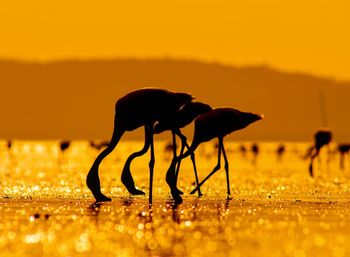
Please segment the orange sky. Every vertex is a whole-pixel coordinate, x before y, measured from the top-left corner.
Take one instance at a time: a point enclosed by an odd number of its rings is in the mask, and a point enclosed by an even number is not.
[[[66,0],[54,1],[42,0],[20,1],[13,0],[0,2],[0,56],[36,60],[47,60],[69,58],[118,57],[159,57],[190,58],[236,64],[266,64],[280,69],[303,71],[325,76],[330,76],[342,79],[350,79],[350,0],[250,0],[239,1],[227,0],[175,0],[171,1],[157,0],[146,1],[142,0],[123,1],[113,0],[92,1],[88,0]]]

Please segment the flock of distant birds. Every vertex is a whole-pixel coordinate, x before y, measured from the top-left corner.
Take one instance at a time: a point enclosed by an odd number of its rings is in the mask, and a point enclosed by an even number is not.
[[[224,145],[223,138],[232,132],[242,129],[264,117],[261,115],[245,112],[230,108],[212,108],[208,105],[200,102],[194,102],[192,95],[185,93],[178,93],[156,88],[146,88],[131,92],[118,100],[116,104],[114,130],[111,140],[99,142],[90,141],[90,146],[98,150],[99,154],[93,164],[87,176],[86,182],[97,202],[111,201],[111,199],[104,195],[101,191],[98,169],[103,159],[113,151],[123,134],[127,131],[131,131],[143,126],[145,130],[145,140],[143,148],[129,156],[124,166],[121,177],[121,181],[132,195],[144,195],[144,192],[136,188],[130,170],[131,163],[135,158],[144,155],[151,147],[151,156],[149,164],[150,175],[149,198],[149,203],[152,204],[153,169],[155,161],[153,139],[153,135],[168,131],[172,132],[172,143],[166,146],[165,151],[172,151],[173,157],[169,168],[166,174],[166,179],[175,202],[182,202],[182,191],[178,189],[177,183],[181,160],[191,155],[196,182],[196,186],[191,195],[198,191],[198,196],[202,195],[200,188],[221,166],[221,154],[224,159],[224,167],[226,172],[227,192],[228,198],[230,195],[229,164]],[[202,143],[215,138],[219,141],[215,146],[218,152],[218,162],[212,172],[199,183],[195,160],[195,150]],[[319,156],[321,148],[328,145],[332,139],[332,130],[323,129],[316,132],[313,145],[307,152],[305,158],[310,158],[309,171],[310,176],[314,177],[313,161]],[[186,137],[179,130],[192,122],[195,122],[194,136],[191,145],[188,145]],[[350,144],[339,144],[337,149],[341,155],[339,168],[344,169],[344,156],[350,152]],[[60,151],[64,152],[70,147],[71,141],[64,140],[59,143]],[[277,157],[280,161],[286,150],[286,146],[282,144],[276,150]],[[253,143],[250,150],[255,160],[259,152],[259,144]],[[182,141],[179,155],[177,155],[176,136]],[[248,152],[247,148],[242,144],[239,149],[243,156]],[[13,141],[8,141],[7,146],[10,150]]]
[[[253,154],[252,164],[256,164],[256,159],[260,152],[259,143],[252,143],[250,147],[245,146],[247,145],[241,144],[238,148],[238,152],[240,152],[245,159],[248,152]],[[345,158],[350,152],[350,143],[340,143],[335,150],[337,152],[340,154],[340,161],[339,166],[341,170],[345,170]],[[306,153],[303,157],[303,159],[312,158],[311,152],[315,150],[314,149],[316,145],[319,147],[318,152],[320,151],[321,147],[328,145],[331,141],[321,146],[318,139],[321,131],[317,131],[315,134],[315,143],[308,149]],[[102,140],[104,141],[94,141],[89,141],[89,147],[93,148],[99,152],[108,146],[109,141]],[[286,145],[282,143],[277,146],[275,152],[277,157],[277,161],[280,162],[282,161],[283,157],[287,150]],[[59,150],[63,153],[71,146],[71,140],[63,140],[58,143]],[[170,142],[165,145],[164,152],[171,152],[175,149],[172,142]],[[13,142],[12,140],[8,140],[6,145],[9,150],[12,148]],[[314,176],[313,172],[310,172],[310,176]],[[215,148],[219,147],[215,143]],[[329,131],[329,132],[331,136],[331,131]],[[309,172],[311,167],[309,166]]]

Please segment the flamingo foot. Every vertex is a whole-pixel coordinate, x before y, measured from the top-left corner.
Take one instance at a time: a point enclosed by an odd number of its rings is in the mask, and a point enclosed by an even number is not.
[[[127,188],[128,192],[133,195],[145,195],[145,192],[142,191],[135,188]]]
[[[195,194],[197,190],[199,190],[197,186],[195,189],[190,192],[190,194]],[[201,191],[200,194],[201,195],[202,195]]]
[[[192,195],[195,194],[198,189],[198,197],[202,197],[203,195],[204,194],[200,191],[201,190],[197,188],[193,190],[189,193]]]
[[[94,193],[95,200],[96,198],[96,203],[104,202],[108,202],[112,201],[112,199],[106,196],[100,192],[101,193],[95,194]]]

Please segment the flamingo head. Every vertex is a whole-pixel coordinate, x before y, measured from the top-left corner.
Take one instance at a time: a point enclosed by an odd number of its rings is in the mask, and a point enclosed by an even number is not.
[[[264,119],[264,114],[260,114],[248,113],[247,122],[248,120],[249,124],[260,120],[263,119]]]

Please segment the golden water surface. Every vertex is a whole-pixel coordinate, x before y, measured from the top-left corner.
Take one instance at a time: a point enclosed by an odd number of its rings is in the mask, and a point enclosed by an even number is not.
[[[103,192],[113,198],[113,202],[94,205],[94,200],[85,184],[85,177],[98,152],[89,146],[88,142],[74,141],[68,150],[61,154],[57,141],[15,141],[11,149],[7,149],[5,141],[0,141],[0,256],[175,256],[292,256],[296,257],[311,256],[350,256],[350,244],[349,169],[339,170],[339,155],[331,150],[331,163],[327,165],[327,151],[322,152],[321,162],[315,162],[316,179],[310,178],[307,170],[308,162],[302,159],[309,144],[286,143],[287,150],[281,161],[277,160],[275,152],[278,143],[261,143],[259,155],[255,162],[252,153],[248,152],[245,157],[239,150],[240,143],[226,143],[230,166],[232,199],[227,201],[225,174],[222,160],[222,169],[202,186],[204,196],[200,198],[188,194],[194,187],[194,177],[190,159],[183,162],[180,174],[179,187],[185,192],[183,204],[173,205],[164,177],[171,158],[171,153],[164,150],[167,142],[156,142],[156,160],[154,184],[154,203],[151,208],[148,204],[148,154],[132,163],[132,171],[137,187],[146,192],[146,196],[130,196],[120,181],[121,169],[128,155],[142,147],[142,142],[122,142],[113,153],[103,162],[100,171]],[[199,176],[202,180],[216,164],[216,150],[212,141],[201,146],[196,153]],[[245,143],[246,147],[250,148],[251,143]]]

